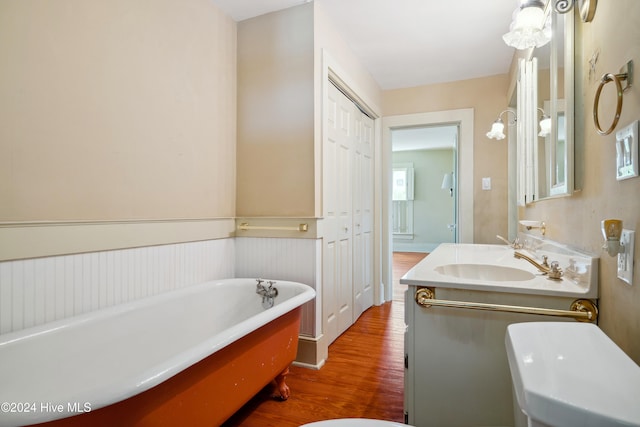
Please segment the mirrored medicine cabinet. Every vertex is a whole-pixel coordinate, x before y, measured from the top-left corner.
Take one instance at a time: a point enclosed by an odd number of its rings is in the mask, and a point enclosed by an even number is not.
[[[551,41],[542,47],[530,49],[520,58],[516,75],[517,82],[510,107],[516,110],[518,121],[515,131],[517,135],[516,156],[511,158],[516,162],[517,180],[517,201],[520,206],[551,197],[571,195],[575,188],[574,179],[574,51],[575,25],[574,10],[564,14],[557,13],[548,1],[545,12],[552,34]],[[539,123],[543,115],[551,118],[551,132],[545,136],[539,136],[540,129]]]

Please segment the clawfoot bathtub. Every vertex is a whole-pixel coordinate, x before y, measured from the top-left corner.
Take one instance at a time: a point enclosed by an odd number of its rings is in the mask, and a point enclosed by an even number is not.
[[[314,289],[302,284],[283,281],[275,282],[279,293],[272,308],[263,308],[262,297],[256,294],[256,281],[251,279],[229,279],[209,282],[79,316],[0,336],[0,402],[5,402],[0,413],[0,426],[40,424],[67,426],[132,426],[219,425],[275,378],[281,399],[289,398],[289,390],[284,381],[289,366],[296,357],[301,307],[315,296]]]

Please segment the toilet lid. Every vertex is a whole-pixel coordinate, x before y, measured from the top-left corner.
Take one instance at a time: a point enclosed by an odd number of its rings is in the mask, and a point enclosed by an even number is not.
[[[412,427],[399,423],[395,422],[371,419],[355,418],[349,418],[345,419],[337,419],[321,421],[302,425],[301,427]]]

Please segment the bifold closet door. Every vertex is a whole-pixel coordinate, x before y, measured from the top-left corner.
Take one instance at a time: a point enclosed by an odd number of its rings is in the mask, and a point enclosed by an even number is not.
[[[323,148],[323,204],[324,208],[323,277],[323,331],[330,343],[352,325],[362,312],[372,305],[373,297],[373,121],[360,111],[358,107],[332,84],[329,85],[326,132]]]
[[[351,161],[353,146],[355,124],[353,115],[355,106],[332,83],[329,87],[328,101],[327,134],[323,147],[323,196],[324,218],[323,267],[323,302],[324,330],[329,342],[333,341],[353,323],[352,250],[352,224],[353,220],[352,205],[352,178]]]
[[[373,156],[374,151],[373,142],[373,120],[359,110],[355,114],[355,145],[353,151],[353,268],[353,322],[367,309],[373,305],[373,175],[374,171]]]

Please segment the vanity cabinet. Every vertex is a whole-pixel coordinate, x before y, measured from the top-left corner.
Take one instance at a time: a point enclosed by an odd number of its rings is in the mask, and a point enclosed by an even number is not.
[[[409,286],[405,296],[405,320],[407,327],[405,338],[405,411],[408,424],[423,427],[514,426],[514,417],[511,378],[504,341],[507,326],[512,323],[539,321],[560,320],[544,316],[441,307],[424,308],[416,303],[414,296],[418,286]],[[524,295],[445,288],[435,288],[436,299],[551,308],[566,310],[574,299],[535,295]]]
[[[513,420],[521,411],[514,411],[511,378],[505,346],[506,327],[512,323],[554,321],[577,322],[573,318],[597,320],[597,310],[594,305],[598,292],[597,279],[598,259],[549,240],[522,235],[519,240],[528,244],[529,250],[517,249],[521,256],[526,255],[530,260],[514,258],[514,249],[506,245],[442,244],[402,277],[399,282],[409,285],[405,295],[405,408],[408,424],[423,427],[507,426],[520,425]],[[540,263],[545,255],[550,262],[557,261],[565,274],[558,280],[550,280],[547,275],[542,275],[533,263]],[[415,294],[420,289],[420,305],[416,301]],[[493,311],[504,309],[505,305],[515,312]]]

